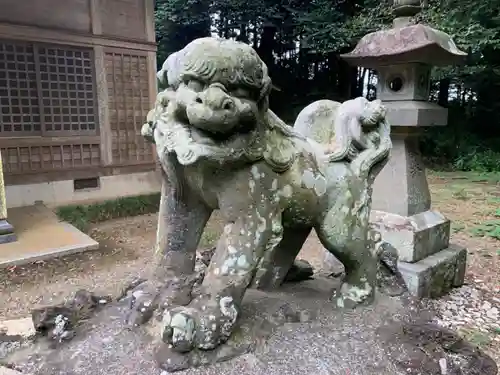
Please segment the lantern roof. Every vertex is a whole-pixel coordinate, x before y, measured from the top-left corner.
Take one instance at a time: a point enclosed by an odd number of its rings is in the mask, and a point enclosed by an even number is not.
[[[378,31],[368,34],[361,39],[352,52],[341,55],[342,58],[353,65],[369,68],[375,68],[381,66],[403,63],[423,63],[437,66],[452,65],[460,63],[464,61],[467,54],[459,49],[449,35],[424,24],[415,24],[411,25]]]

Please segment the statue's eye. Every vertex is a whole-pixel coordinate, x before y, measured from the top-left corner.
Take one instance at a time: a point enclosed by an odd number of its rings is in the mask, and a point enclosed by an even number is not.
[[[199,80],[192,78],[190,78],[185,81],[186,86],[192,90],[196,92],[200,92],[201,91],[205,88],[205,84]]]

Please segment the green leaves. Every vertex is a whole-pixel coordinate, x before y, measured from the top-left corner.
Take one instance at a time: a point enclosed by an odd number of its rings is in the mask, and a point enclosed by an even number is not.
[[[365,0],[367,1],[341,1],[315,0],[308,9],[301,12],[295,12],[294,15],[296,19],[297,26],[300,30],[308,46],[316,52],[325,54],[332,52],[339,52],[347,48],[352,48],[359,39],[365,34],[385,27],[390,21],[390,14],[391,8],[387,0],[377,1]]]

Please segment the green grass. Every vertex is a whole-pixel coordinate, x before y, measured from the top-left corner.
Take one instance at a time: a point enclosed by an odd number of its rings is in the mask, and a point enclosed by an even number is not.
[[[488,237],[500,240],[500,219],[496,219],[492,220],[488,220],[470,229],[470,234],[475,237]]]
[[[60,207],[56,209],[56,213],[60,220],[66,221],[83,231],[87,231],[90,225],[112,219],[134,216],[157,212],[159,207],[160,197],[160,193],[145,195],[130,197],[125,197],[87,205],[72,205]]]

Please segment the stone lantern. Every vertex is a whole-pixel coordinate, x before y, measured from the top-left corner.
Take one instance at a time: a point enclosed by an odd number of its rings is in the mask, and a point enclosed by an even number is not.
[[[424,166],[418,147],[418,136],[421,128],[429,126],[443,126],[447,124],[447,109],[428,101],[432,66],[452,65],[463,61],[466,54],[458,49],[449,35],[425,25],[412,23],[412,18],[421,11],[420,0],[394,0],[394,15],[393,28],[368,34],[362,38],[353,51],[340,57],[353,65],[373,69],[378,72],[377,98],[382,100],[388,109],[387,119],[392,126],[393,149],[390,160],[375,181],[371,222],[380,232],[384,241],[398,250],[399,258],[399,269],[405,280],[411,294],[420,297],[436,297],[463,283],[467,250],[450,244],[450,221],[437,211],[431,209],[431,199]]]

